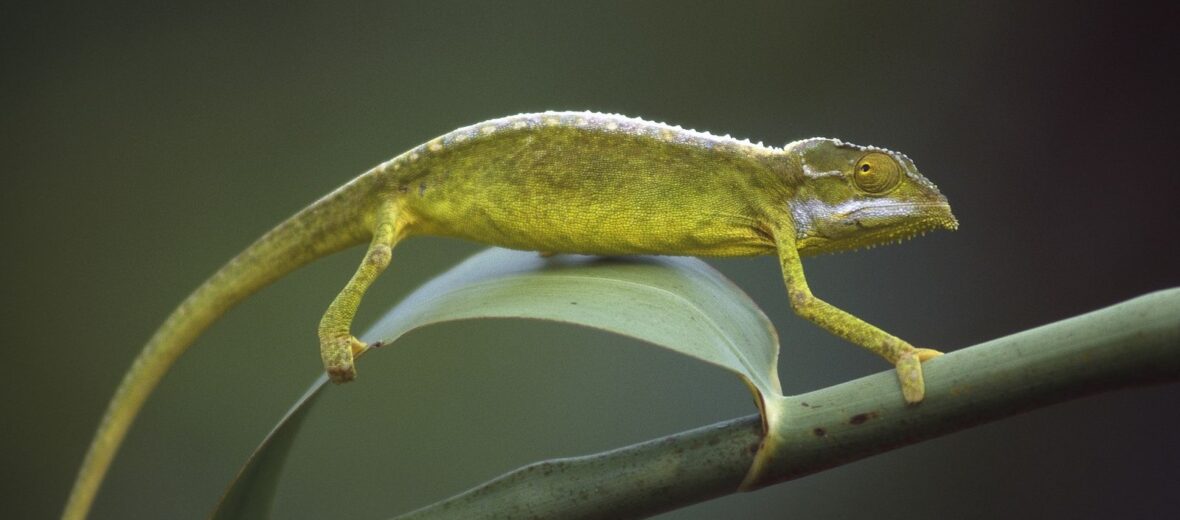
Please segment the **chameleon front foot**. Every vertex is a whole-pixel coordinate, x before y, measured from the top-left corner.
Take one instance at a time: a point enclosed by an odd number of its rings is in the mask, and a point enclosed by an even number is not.
[[[321,351],[324,367],[331,381],[337,384],[351,381],[356,378],[355,357],[368,348],[368,345],[352,336],[341,338],[334,338],[322,341],[321,346]]]
[[[925,393],[924,382],[921,363],[943,354],[937,350],[911,347],[899,357],[895,365],[904,398],[908,404],[916,404],[921,402],[924,398]]]

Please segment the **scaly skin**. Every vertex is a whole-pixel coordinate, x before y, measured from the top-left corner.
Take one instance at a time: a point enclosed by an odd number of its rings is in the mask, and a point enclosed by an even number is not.
[[[924,396],[920,362],[936,355],[937,351],[916,348],[813,296],[804,277],[800,257],[811,254],[840,251],[893,242],[933,228],[957,227],[946,200],[904,155],[882,149],[856,146],[829,139],[810,139],[775,148],[621,116],[583,112],[549,112],[512,116],[465,127],[435,139],[378,166],[285,221],[245,250],[191,294],[153,335],[124,378],[111,401],[85,459],[63,515],[67,519],[84,519],[117,449],[139,409],[176,358],[218,317],[255,291],[314,259],[369,240],[369,248],[357,272],[327,309],[318,329],[325,368],[335,383],[355,378],[354,358],[368,347],[351,335],[351,323],[366,289],[389,264],[393,247],[409,235],[437,235],[463,238],[505,247],[551,253],[749,256],[778,253],[793,311],[841,337],[881,355],[896,366],[905,400],[917,404]]]

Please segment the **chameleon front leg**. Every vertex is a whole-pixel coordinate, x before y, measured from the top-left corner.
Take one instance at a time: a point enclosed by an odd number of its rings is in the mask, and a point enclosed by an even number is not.
[[[914,347],[908,343],[814,296],[809,288],[803,272],[802,264],[792,232],[780,233],[784,237],[776,237],[776,245],[792,310],[798,315],[818,325],[835,335],[876,353],[895,365],[903,394],[907,403],[914,404],[922,401],[925,393],[921,362],[941,355],[940,351]]]
[[[367,345],[351,334],[351,325],[364,294],[372,283],[390,263],[392,248],[401,237],[397,219],[397,211],[393,208],[385,208],[379,211],[371,243],[362,262],[348,283],[335,298],[323,315],[319,327],[319,335],[323,364],[332,382],[341,384],[352,380],[357,376],[353,358],[367,349]]]

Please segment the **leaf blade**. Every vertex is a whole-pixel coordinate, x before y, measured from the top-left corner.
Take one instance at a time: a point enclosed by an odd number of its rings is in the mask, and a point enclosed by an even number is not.
[[[718,272],[699,259],[687,257],[640,257],[604,258],[570,255],[543,259],[534,253],[492,248],[475,255],[420,287],[391,309],[362,337],[388,345],[412,330],[437,323],[478,318],[520,318],[556,321],[604,330],[646,341],[738,373],[754,393],[766,427],[776,425],[782,416],[777,405],[782,398],[777,372],[778,338],[772,324],[748,296]],[[328,380],[321,375],[265,438],[231,482],[211,518],[225,520],[268,517],[283,463],[301,424]]]
[[[227,487],[214,511],[209,515],[211,520],[239,520],[269,518],[273,499],[286,457],[298,431],[327,382],[327,375],[321,375],[295,403],[253,452]]]
[[[600,329],[640,339],[730,370],[747,379],[762,393],[782,394],[777,372],[778,338],[769,320],[747,295],[704,262],[690,257],[640,257],[600,258],[575,255],[541,258],[534,253],[492,248],[478,254],[421,287],[379,320],[366,337],[379,337],[386,346],[410,331],[430,324],[476,318],[529,318],[563,322]]]

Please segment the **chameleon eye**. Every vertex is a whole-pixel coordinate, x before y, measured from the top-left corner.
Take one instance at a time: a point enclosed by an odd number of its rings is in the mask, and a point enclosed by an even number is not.
[[[870,152],[862,157],[856,164],[853,174],[853,179],[857,187],[868,194],[882,194],[896,187],[900,181],[900,168],[896,161],[887,154],[876,152]]]

